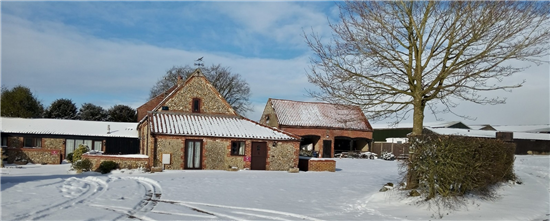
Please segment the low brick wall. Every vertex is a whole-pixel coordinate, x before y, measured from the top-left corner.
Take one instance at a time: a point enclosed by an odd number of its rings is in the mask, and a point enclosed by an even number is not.
[[[300,158],[299,161],[299,169],[303,171],[324,171],[335,172],[336,168],[336,162],[333,160],[320,160],[314,159]]]
[[[119,157],[112,155],[82,155],[82,159],[89,159],[92,163],[92,170],[96,171],[102,161],[112,161],[117,163],[121,169],[136,169],[140,167],[147,167],[149,158],[141,158],[123,157]]]
[[[61,151],[57,150],[46,149],[36,148],[16,148],[10,147],[6,148],[7,162],[11,164],[18,158],[25,160],[29,163],[38,164],[61,164]]]

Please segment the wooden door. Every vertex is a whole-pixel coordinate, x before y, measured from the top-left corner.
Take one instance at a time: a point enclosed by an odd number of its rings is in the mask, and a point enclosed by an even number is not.
[[[185,169],[202,169],[202,140],[186,140],[185,157]]]
[[[330,140],[323,140],[323,156],[321,157],[326,158],[332,158],[332,141]]]
[[[267,144],[264,142],[252,142],[251,161],[251,169],[254,170],[266,170],[267,156]]]

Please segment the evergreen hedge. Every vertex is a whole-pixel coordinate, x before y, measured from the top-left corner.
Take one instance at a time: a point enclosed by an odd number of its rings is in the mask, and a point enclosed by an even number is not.
[[[427,200],[433,198],[437,195],[444,197],[455,197],[470,193],[486,196],[492,196],[491,186],[497,183],[516,179],[513,169],[515,146],[513,143],[508,143],[495,139],[463,137],[461,136],[444,136],[432,134],[408,137],[411,152],[407,164],[407,172],[405,177],[408,182],[414,182],[414,184],[408,183],[408,187],[416,188]]]

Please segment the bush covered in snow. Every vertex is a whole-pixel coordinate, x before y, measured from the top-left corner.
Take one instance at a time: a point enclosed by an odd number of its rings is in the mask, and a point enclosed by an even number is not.
[[[101,162],[100,166],[99,166],[97,171],[102,173],[103,174],[109,173],[113,170],[117,168],[118,168],[118,164],[116,162],[112,161],[105,161]]]
[[[80,172],[86,172],[91,170],[92,168],[92,162],[88,159],[85,159],[76,161],[72,164],[72,168]]]
[[[69,153],[66,158],[67,161],[72,162],[73,162],[73,157],[74,153]]]
[[[79,146],[73,153],[72,161],[70,162],[75,162],[81,159],[82,154],[83,154],[89,151],[89,149],[87,145],[80,144]]]
[[[489,197],[493,195],[491,187],[500,182],[505,182],[511,180],[515,180],[515,175],[513,171],[515,144],[507,143],[501,140],[455,136],[442,136],[430,134],[428,135],[409,137],[411,153],[407,162],[407,172],[404,178],[409,189],[416,189],[427,199],[431,199],[437,196],[446,197],[456,197],[471,193],[480,195],[484,197]]]

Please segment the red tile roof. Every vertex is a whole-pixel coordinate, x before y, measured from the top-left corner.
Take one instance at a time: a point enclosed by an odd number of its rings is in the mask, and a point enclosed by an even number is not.
[[[273,108],[277,116],[280,125],[292,126],[315,127],[338,128],[360,130],[372,130],[371,126],[361,110],[358,106],[341,105],[317,102],[305,102],[286,100],[270,99]]]

